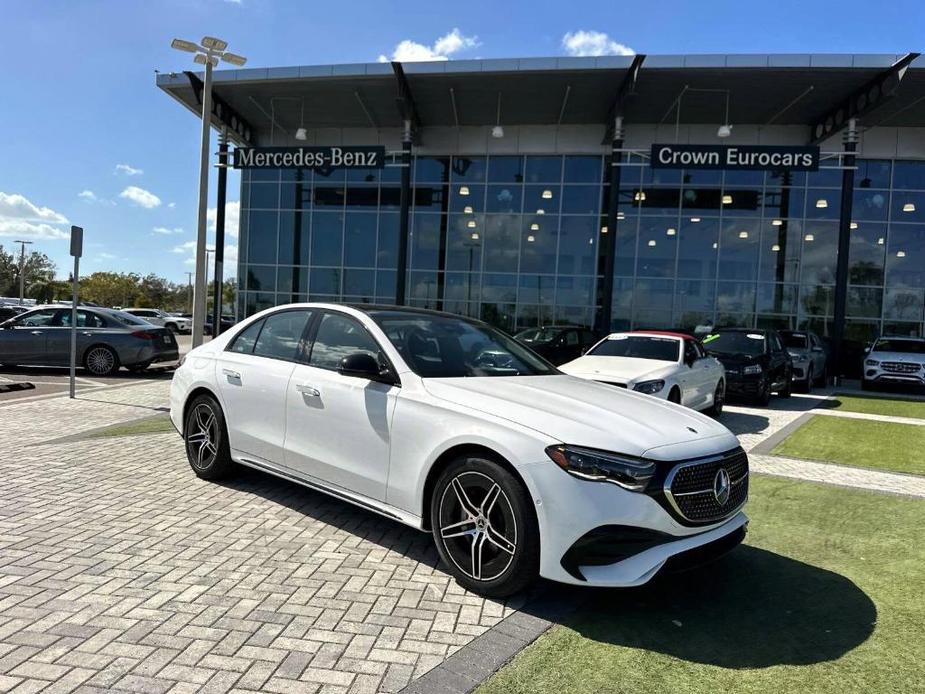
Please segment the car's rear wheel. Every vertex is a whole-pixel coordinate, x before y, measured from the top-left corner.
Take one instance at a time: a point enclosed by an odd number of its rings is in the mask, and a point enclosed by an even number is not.
[[[131,365],[126,367],[131,373],[138,374],[143,372],[150,366],[151,362],[140,363]]]
[[[769,404],[771,397],[771,386],[770,381],[766,376],[758,386],[758,392],[754,399],[759,406],[766,406]]]
[[[786,370],[785,373],[785,381],[784,385],[782,389],[778,391],[778,395],[783,398],[787,398],[791,397],[793,388],[792,375],[792,370]]]
[[[165,324],[165,328],[172,332],[173,333],[177,333],[179,330],[177,324],[171,322]]]
[[[114,350],[104,345],[98,345],[89,349],[84,356],[84,367],[91,373],[97,376],[108,376],[114,374],[119,368],[119,362],[118,357]]]
[[[451,462],[437,480],[431,500],[431,526],[439,554],[453,575],[464,588],[487,596],[502,597],[521,591],[538,576],[540,544],[538,526],[529,495],[518,480],[501,465],[485,458],[465,456]]]
[[[721,379],[718,383],[714,392],[713,403],[707,412],[715,417],[719,417],[722,413],[725,401],[725,384]]]
[[[202,479],[213,480],[226,476],[232,471],[234,464],[231,458],[225,419],[221,408],[215,399],[208,395],[199,395],[188,405],[184,425],[184,439],[188,461],[196,475]]]
[[[805,383],[803,387],[804,392],[811,393],[814,386],[816,382],[816,378],[814,374],[814,370],[811,364],[808,369]]]

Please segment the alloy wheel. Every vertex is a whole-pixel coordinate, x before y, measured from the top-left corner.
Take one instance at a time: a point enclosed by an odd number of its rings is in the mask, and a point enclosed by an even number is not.
[[[218,443],[219,433],[218,422],[214,413],[209,405],[203,403],[196,405],[188,421],[186,441],[191,464],[202,470],[209,468],[218,454]]]
[[[725,388],[722,382],[718,383],[714,394],[713,407],[713,411],[718,415],[722,413],[725,397]]]
[[[517,525],[510,500],[498,483],[483,473],[468,471],[456,475],[445,488],[439,504],[439,534],[448,555],[459,570],[472,579],[479,581],[491,581],[504,574],[513,561],[517,548]]]
[[[89,371],[95,374],[100,375],[108,374],[114,369],[115,363],[115,358],[111,350],[105,347],[96,347],[89,352],[86,357],[86,365]]]

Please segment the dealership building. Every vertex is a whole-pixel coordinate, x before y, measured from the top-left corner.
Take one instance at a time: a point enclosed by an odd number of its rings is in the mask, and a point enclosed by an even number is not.
[[[507,330],[556,323],[581,324],[601,330],[732,325],[806,329],[857,345],[879,334],[922,335],[925,318],[925,57],[898,55],[727,55],[546,58],[314,66],[216,71],[212,122],[235,144],[234,165],[241,169],[238,312],[246,315],[273,305],[304,300],[400,303],[479,317]],[[156,85],[195,113],[201,112],[201,81],[192,73],[161,74]]]

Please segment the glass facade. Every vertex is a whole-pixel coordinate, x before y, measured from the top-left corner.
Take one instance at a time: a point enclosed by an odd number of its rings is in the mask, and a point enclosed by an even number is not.
[[[731,325],[813,329],[823,336],[832,333],[842,171],[824,169],[813,173],[653,170],[641,159],[629,154],[622,172],[617,230],[612,328],[617,329]],[[406,297],[409,304],[479,317],[509,331],[538,324],[563,323],[593,324],[601,286],[599,246],[606,229],[607,159],[601,155],[528,156],[422,156],[414,159]],[[272,305],[298,300],[394,303],[399,229],[400,168],[378,170],[298,171],[245,171],[242,182],[238,309],[246,315]],[[925,162],[860,159],[854,180],[846,338],[865,341],[879,332],[922,334],[925,311]]]

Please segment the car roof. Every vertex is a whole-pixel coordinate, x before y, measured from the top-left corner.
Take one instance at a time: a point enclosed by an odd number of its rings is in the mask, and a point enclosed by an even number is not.
[[[882,335],[875,339],[880,340],[880,339],[899,340],[905,340],[909,341],[920,342],[925,341],[925,337],[920,337],[904,335]]]
[[[668,337],[671,337],[684,340],[689,340],[693,341],[696,339],[693,336],[678,332],[663,330],[635,330],[613,334],[627,334],[648,335]]]

